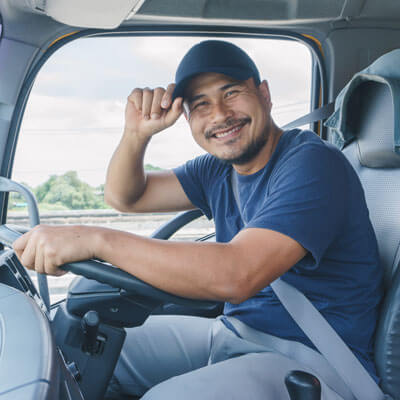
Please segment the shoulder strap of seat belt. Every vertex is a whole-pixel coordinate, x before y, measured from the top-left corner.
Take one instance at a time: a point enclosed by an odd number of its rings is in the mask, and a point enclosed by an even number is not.
[[[282,127],[283,130],[287,130],[291,129],[308,124],[321,120],[328,118],[334,111],[335,102],[332,102],[319,108],[287,124]]]
[[[337,372],[353,393],[356,399],[361,400],[384,400],[385,396],[379,387],[350,349],[326,320],[322,315],[306,297],[298,290],[286,282],[279,278],[270,284],[270,285],[276,295],[289,314],[318,350],[326,359]],[[242,215],[238,190],[236,172],[232,169],[231,176],[231,185],[236,203],[243,221],[245,221]]]
[[[348,386],[358,400],[375,400],[384,399],[385,396],[377,384],[346,344],[321,314],[307,298],[300,291],[281,279],[278,279],[270,284],[277,297],[293,319],[319,351],[334,368]]]

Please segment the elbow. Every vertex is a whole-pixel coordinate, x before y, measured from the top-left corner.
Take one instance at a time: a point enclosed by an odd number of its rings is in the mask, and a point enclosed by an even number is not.
[[[116,196],[106,187],[104,191],[104,202],[111,207],[121,212],[133,212],[135,211],[132,203],[131,202],[123,201],[120,197]]]
[[[116,208],[114,202],[114,200],[112,196],[106,186],[104,189],[104,202],[108,205],[114,208]]]
[[[243,290],[243,288],[238,288],[238,289],[233,292],[232,292],[227,300],[228,301],[231,303],[236,305],[242,303],[251,297],[252,296],[248,294],[248,292]]]
[[[233,269],[230,270],[229,277],[226,281],[229,284],[225,286],[226,301],[236,305],[242,303],[256,295],[261,290],[269,284],[273,279],[269,280],[266,276],[260,276],[260,272],[258,269],[250,268],[246,268],[242,267],[246,264],[246,260],[239,256],[237,256],[232,262]]]
[[[224,297],[224,301],[234,304],[239,304],[243,302],[252,297],[253,293],[250,283],[249,279],[244,276],[239,276],[232,278],[235,275],[231,275],[231,278],[227,281],[224,287],[224,292],[222,296]]]

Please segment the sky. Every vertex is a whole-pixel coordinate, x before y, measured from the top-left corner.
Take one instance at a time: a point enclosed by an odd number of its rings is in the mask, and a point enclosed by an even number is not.
[[[79,39],[59,49],[44,65],[36,78],[23,119],[14,165],[13,179],[34,186],[43,182],[52,174],[61,174],[69,170],[77,170],[80,178],[94,186],[104,183],[107,165],[121,137],[124,124],[124,109],[127,96],[136,87],[165,87],[173,81],[176,68],[180,60],[190,47],[202,39],[195,37],[115,37],[111,38],[93,38]],[[311,82],[311,54],[303,44],[291,41],[263,39],[228,39],[246,50],[258,67],[262,79],[266,79],[269,83],[273,105],[272,116],[280,126],[309,112]],[[187,122],[181,117],[174,126],[154,136],[146,152],[145,162],[163,168],[172,168],[204,152],[193,140]]]

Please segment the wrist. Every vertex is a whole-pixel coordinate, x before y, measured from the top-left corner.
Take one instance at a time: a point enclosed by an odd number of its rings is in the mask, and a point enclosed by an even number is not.
[[[108,244],[107,239],[107,228],[97,227],[89,227],[90,230],[91,228],[91,237],[93,238],[92,243],[92,248],[91,246],[92,253],[91,258],[97,258],[102,260],[107,261],[107,259],[106,255],[107,251],[106,248]]]
[[[133,144],[131,145],[138,146],[146,146],[150,140],[152,136],[153,135],[144,134],[139,132],[134,128],[125,127],[123,133],[123,139],[127,140]]]

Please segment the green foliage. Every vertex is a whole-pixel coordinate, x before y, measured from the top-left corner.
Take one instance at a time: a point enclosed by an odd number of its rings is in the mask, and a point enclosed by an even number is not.
[[[162,169],[162,168],[155,166],[154,166],[151,164],[145,164],[144,166],[144,170],[147,171],[161,171]]]
[[[34,189],[30,188],[35,195],[37,199],[40,211],[66,210],[71,209],[75,210],[80,209],[102,209],[110,207],[104,203],[104,184],[94,187],[79,179],[76,171],[69,171],[61,175],[51,175],[49,179]],[[9,209],[15,211],[26,209],[26,201],[20,194],[12,192],[10,195],[9,205]],[[161,170],[161,168],[149,164],[145,164],[145,170]],[[28,187],[30,186],[24,183]]]
[[[45,182],[37,187],[34,191],[39,204],[58,205],[58,207],[53,207],[59,209],[59,206],[63,206],[68,209],[95,209],[106,208],[102,195],[98,193],[96,189],[79,179],[76,171],[69,171],[62,175],[53,175]]]

